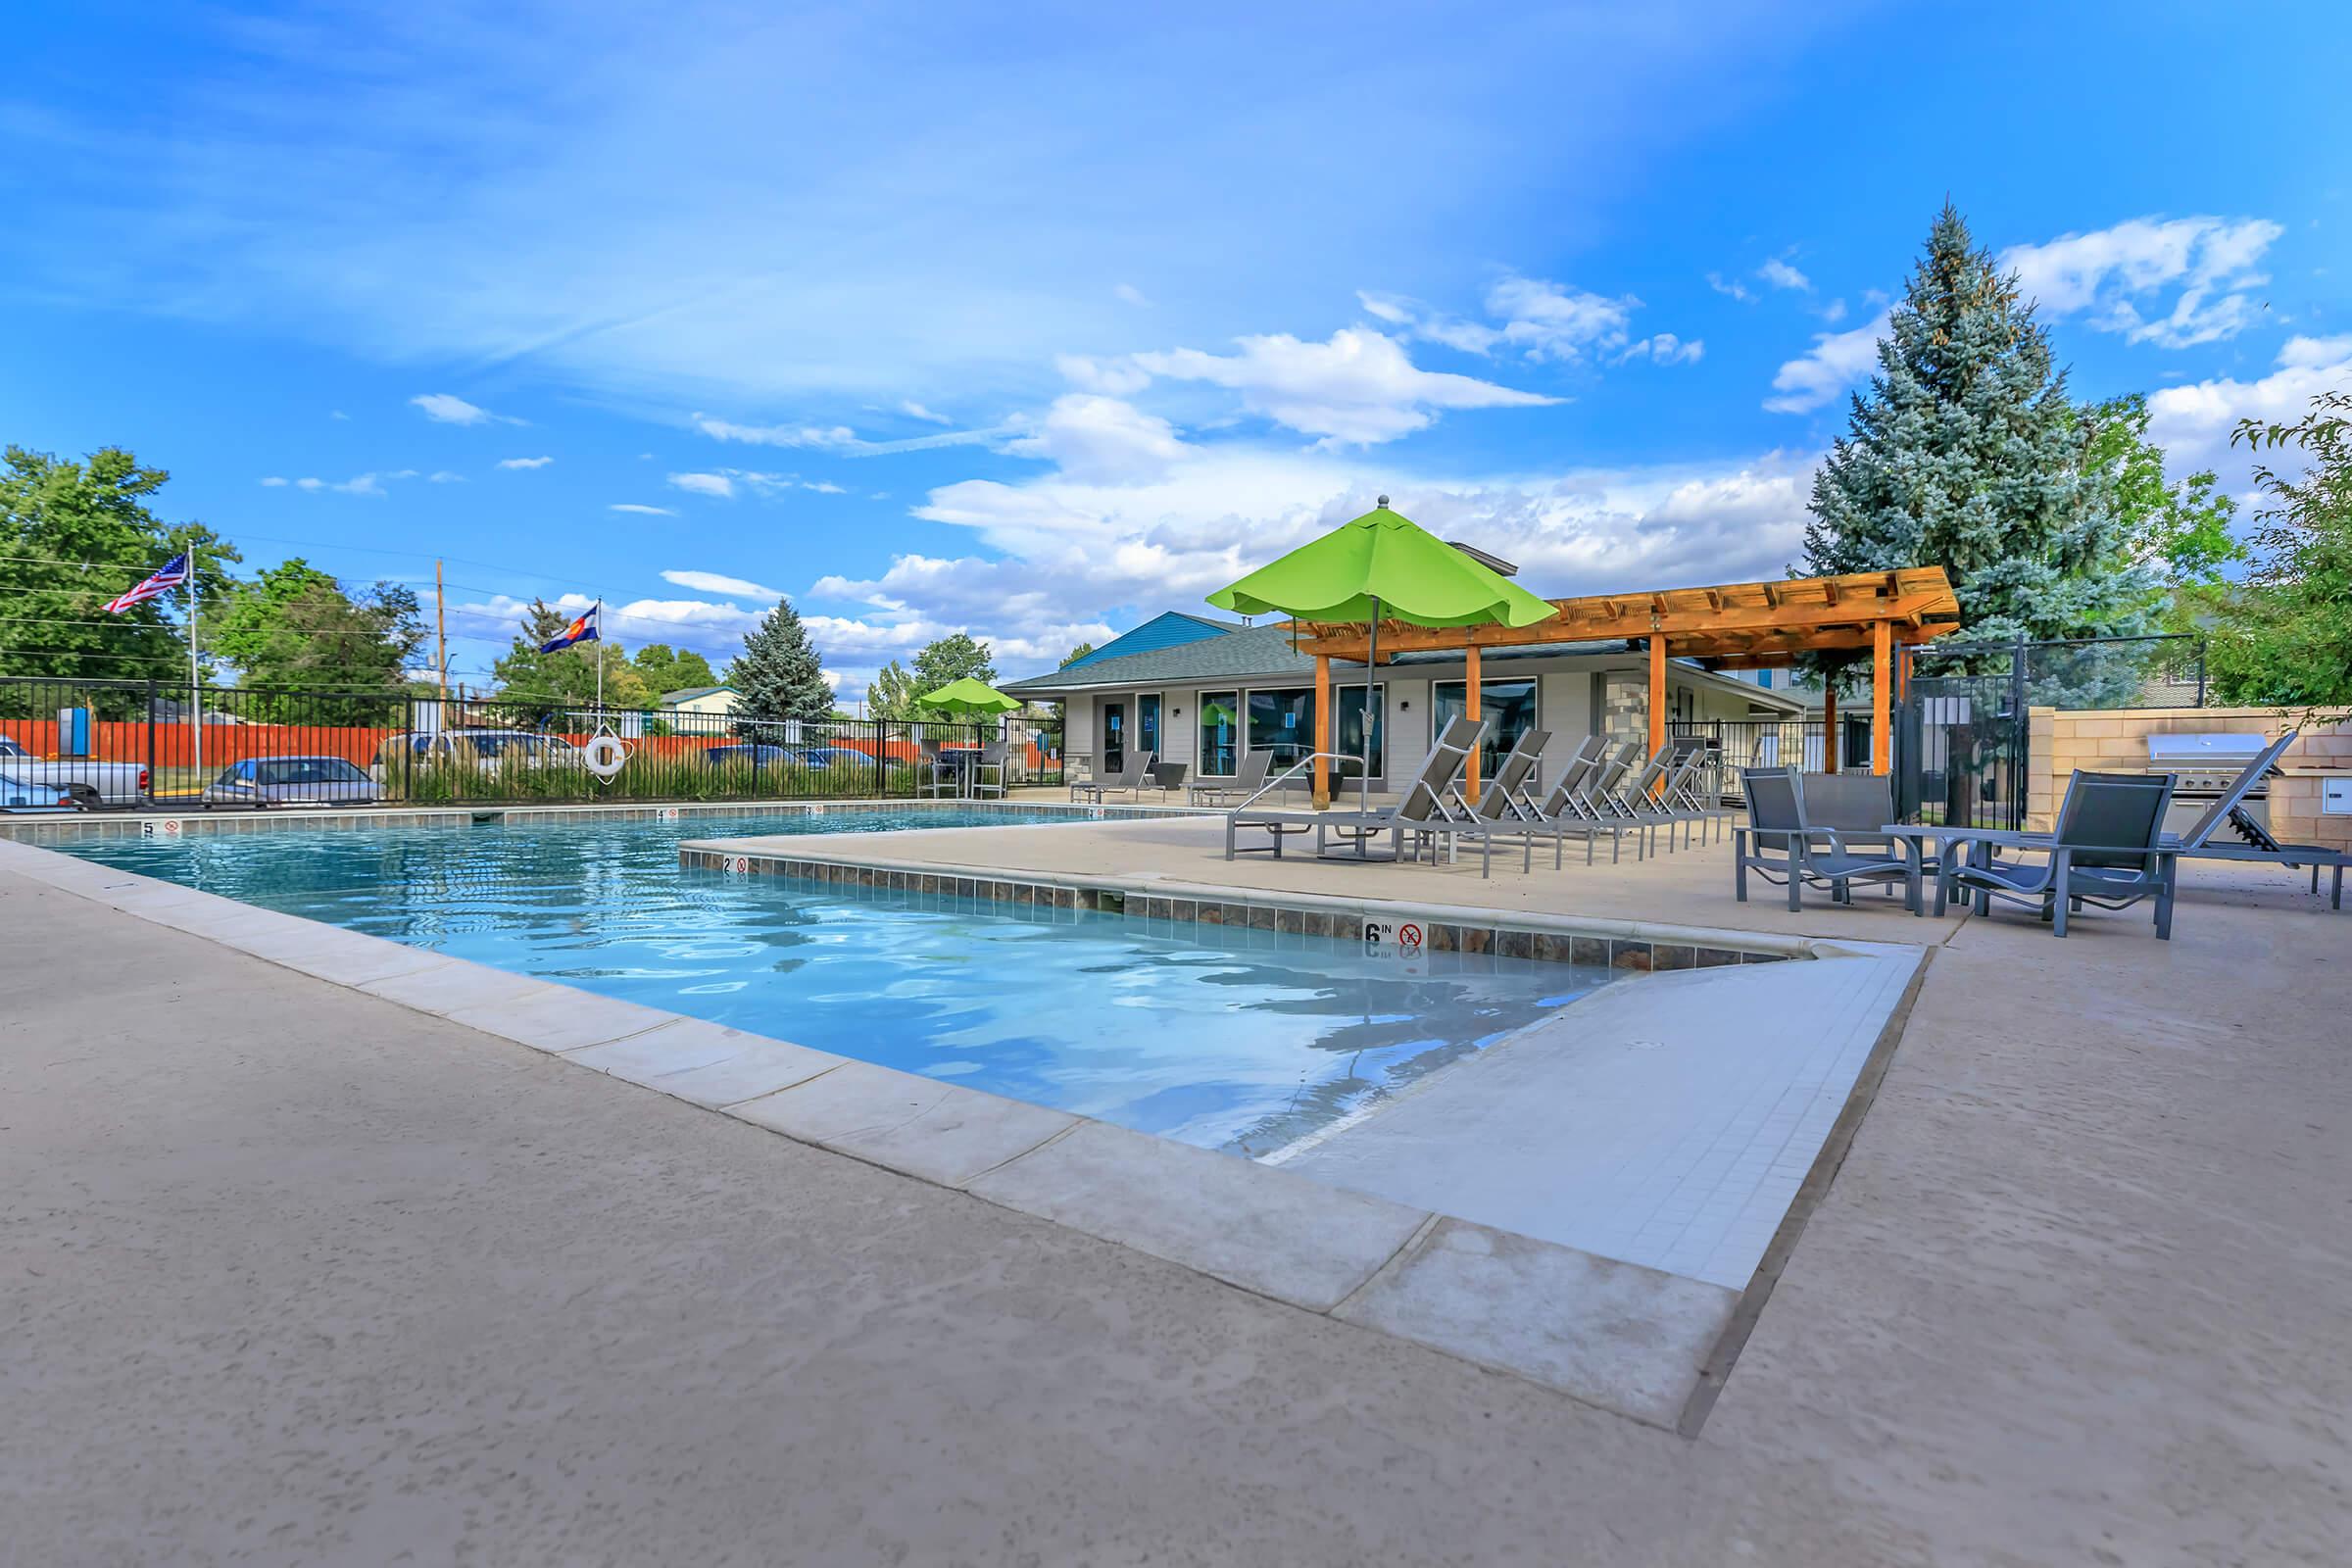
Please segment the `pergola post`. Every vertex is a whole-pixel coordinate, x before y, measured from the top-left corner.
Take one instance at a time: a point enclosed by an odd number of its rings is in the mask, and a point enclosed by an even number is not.
[[[1466,716],[1475,723],[1482,715],[1481,697],[1481,651],[1474,643],[1466,649]],[[1468,802],[1475,807],[1480,797],[1480,771],[1483,747],[1474,747],[1467,760],[1466,786]]]
[[[1823,767],[1826,772],[1835,774],[1839,771],[1837,696],[1834,675],[1825,673],[1823,710],[1825,737]]]
[[[1648,755],[1654,757],[1666,744],[1666,637],[1654,632],[1648,639],[1647,691],[1647,731]]]
[[[1882,620],[1874,622],[1873,718],[1872,767],[1874,774],[1885,776],[1890,772],[1891,628],[1887,621]]]
[[[1316,810],[1327,808],[1331,802],[1329,760],[1333,729],[1330,656],[1318,653],[1314,661],[1314,709],[1313,747],[1316,754],[1312,763],[1312,805]]]

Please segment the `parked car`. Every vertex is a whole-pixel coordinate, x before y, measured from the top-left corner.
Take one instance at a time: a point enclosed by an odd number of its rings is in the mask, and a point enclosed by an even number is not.
[[[12,813],[67,812],[73,808],[62,791],[47,785],[23,779],[0,767],[0,810]]]
[[[83,808],[102,807],[134,807],[147,800],[151,774],[144,764],[72,760],[50,760],[35,758],[10,736],[0,734],[0,761],[12,777],[24,783],[48,787],[62,794],[70,805]]]
[[[442,731],[416,732],[387,742],[369,771],[377,784],[385,781],[388,757],[397,757],[404,741],[411,756],[419,760],[438,758],[469,760],[484,773],[497,774],[503,767],[584,766],[582,752],[563,737],[522,730],[466,726]]]
[[[247,759],[226,768],[204,790],[200,801],[205,808],[245,806],[257,808],[288,805],[374,805],[380,798],[379,786],[363,769],[339,756],[295,756]]]
[[[822,746],[790,747],[772,744],[742,743],[710,747],[705,750],[706,759],[714,764],[748,760],[760,766],[792,765],[818,769],[860,764],[871,765],[872,760],[868,755],[851,748]]]

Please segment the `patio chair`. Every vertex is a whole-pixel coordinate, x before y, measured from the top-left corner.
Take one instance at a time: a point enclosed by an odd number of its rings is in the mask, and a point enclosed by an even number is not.
[[[1150,752],[1132,753],[1120,771],[1102,775],[1096,779],[1073,783],[1070,787],[1070,798],[1074,803],[1088,798],[1100,805],[1104,801],[1108,792],[1117,791],[1132,795],[1139,800],[1142,789],[1158,787],[1154,770],[1155,756]]]
[[[1409,837],[1412,858],[1443,841],[1451,852],[1464,837],[1481,843],[1483,876],[1491,875],[1493,847],[1498,836],[1508,842],[1510,833],[1479,818],[1462,800],[1457,786],[1468,759],[1483,739],[1487,723],[1458,716],[1448,722],[1396,803],[1368,809],[1321,811],[1256,808],[1250,802],[1227,813],[1226,858],[1266,849],[1280,859],[1286,835],[1313,832],[1316,857],[1335,858],[1332,838],[1339,837],[1341,857],[1369,861],[1377,858],[1400,862],[1406,858]],[[1243,852],[1237,840],[1245,830],[1266,830],[1270,842]],[[1376,858],[1369,847],[1385,837],[1390,853]],[[1294,765],[1293,772],[1313,762],[1311,755]],[[1262,795],[1281,785],[1278,778],[1258,792]],[[1523,858],[1525,866],[1533,866],[1530,844]]]
[[[2352,862],[2352,855],[2328,847],[2280,844],[2245,808],[2246,797],[2267,776],[2278,760],[2298,737],[2299,732],[2291,728],[2256,757],[2187,831],[2176,837],[2168,835],[2164,843],[2190,858],[2277,864],[2292,869],[2311,868],[2311,891],[2317,896],[2321,869],[2332,869],[2330,907],[2341,909],[2344,871]],[[2237,844],[2213,843],[2222,826],[2228,825],[2241,842]]]
[[[1675,849],[1675,828],[1683,827],[1685,847],[1690,843],[1689,827],[1704,819],[1700,812],[1683,804],[1689,778],[1702,763],[1699,755],[1681,753],[1671,742],[1649,758],[1632,784],[1617,793],[1628,820],[1654,838],[1656,829],[1665,828],[1669,852]]]
[[[1864,772],[1800,774],[1801,797],[1807,824],[1837,830],[1850,850],[1894,856],[1903,853],[1896,838],[1878,831],[1896,821],[1891,776]],[[1939,861],[1933,857],[1921,859],[1922,878],[1938,873]]]
[[[918,795],[927,798],[956,798],[961,796],[963,775],[960,763],[951,759],[939,741],[924,739],[918,743],[915,789]]]
[[[1479,819],[1493,823],[1515,822],[1529,819],[1534,813],[1533,806],[1525,799],[1532,781],[1538,776],[1543,754],[1550,739],[1549,732],[1538,729],[1524,730],[1484,787],[1473,812]]]
[[[1233,777],[1225,781],[1193,783],[1188,790],[1188,804],[1195,806],[1236,806],[1251,798],[1266,785],[1274,759],[1272,749],[1254,749],[1245,753]]]
[[[1943,877],[1964,893],[1974,892],[1978,914],[1988,916],[1994,898],[2036,906],[2061,939],[2067,934],[2068,914],[2088,905],[2119,910],[2144,899],[2153,899],[2157,938],[2170,938],[2179,851],[2166,845],[2162,826],[2176,779],[2171,773],[2099,773],[2076,771],[2061,805],[2055,831],[2047,837],[2003,833],[1946,835]],[[2046,856],[2038,864],[2002,858],[2002,850]]]
[[[1008,740],[996,740],[984,745],[969,769],[969,795],[976,799],[992,795],[1001,800],[1006,796],[1006,766],[1011,744]]]
[[[1617,745],[1613,752],[1604,749],[1601,760],[1589,775],[1575,798],[1581,808],[1596,819],[1628,821],[1634,816],[1634,809],[1622,788],[1627,776],[1641,759],[1640,742],[1628,741]]]
[[[1788,909],[1801,910],[1801,889],[1806,882],[1829,887],[1835,902],[1850,903],[1850,886],[1857,881],[1902,881],[1908,909],[1917,915],[1923,906],[1920,865],[1896,843],[1887,854],[1877,853],[1862,842],[1849,843],[1842,831],[1811,822],[1806,808],[1802,780],[1792,767],[1745,768],[1741,784],[1748,807],[1748,823],[1735,828],[1735,900],[1745,903],[1750,870],[1771,884],[1787,886]]]

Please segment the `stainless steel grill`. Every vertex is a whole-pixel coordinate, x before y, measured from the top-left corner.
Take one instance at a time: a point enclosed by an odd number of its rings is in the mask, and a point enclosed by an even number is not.
[[[2147,770],[2175,772],[2176,782],[2167,830],[2181,832],[2229,790],[2245,768],[2271,742],[2263,735],[2221,732],[2153,734],[2147,737]],[[2281,771],[2274,765],[2242,798],[2245,813],[2268,828],[2268,781]]]

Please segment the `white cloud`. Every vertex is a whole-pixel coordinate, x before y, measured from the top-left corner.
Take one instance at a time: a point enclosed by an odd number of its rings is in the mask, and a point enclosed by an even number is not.
[[[1085,356],[1063,354],[1055,357],[1055,368],[1065,380],[1081,390],[1112,397],[1126,397],[1140,391],[1150,383],[1150,373],[1131,362],[1122,360],[1101,361]]]
[[[1833,298],[1820,311],[1821,318],[1834,324],[1843,319],[1847,314],[1848,308],[1843,298]]]
[[[853,448],[862,445],[855,431],[845,426],[748,425],[698,413],[693,416],[693,421],[704,433],[716,439],[751,444],[800,448]]]
[[[2225,377],[2161,389],[2149,396],[2149,438],[2166,451],[2169,466],[2176,474],[2212,466],[2250,467],[2249,458],[2230,458],[2229,435],[2240,418],[2286,422],[2302,417],[2317,393],[2352,386],[2352,334],[2328,337],[2295,336],[2279,350],[2273,373],[2250,381]]]
[[[1775,289],[1804,291],[1810,291],[1813,285],[1805,273],[1784,261],[1775,258],[1766,260],[1757,270],[1757,276]]]
[[[1681,340],[1673,333],[1660,333],[1648,338],[1636,340],[1619,357],[1616,364],[1638,358],[1647,358],[1659,365],[1695,364],[1704,356],[1704,340]]]
[[[1135,355],[1134,362],[1148,372],[1173,379],[1203,381],[1238,391],[1245,408],[1299,432],[1320,437],[1319,446],[1376,445],[1429,426],[1442,410],[1550,405],[1559,400],[1462,375],[1418,369],[1394,339],[1366,327],[1337,330],[1327,343],[1306,342],[1287,334],[1241,337],[1237,355],[1218,356],[1192,349]]]
[[[951,425],[955,422],[952,417],[939,414],[912,400],[905,400],[899,405],[902,412],[916,419],[943,425]]]
[[[551,465],[555,461],[550,455],[530,458],[514,458],[499,461],[497,466],[503,469],[517,470],[537,469]]]
[[[1807,413],[1828,403],[1866,373],[1877,361],[1877,343],[1888,328],[1888,316],[1885,312],[1864,326],[1841,333],[1816,334],[1814,345],[1805,355],[1783,364],[1774,379],[1774,395],[1763,401],[1765,410],[1782,413]]]
[[[432,393],[415,396],[408,401],[433,421],[469,426],[493,421],[518,425],[526,423],[524,419],[496,414],[451,394]]]
[[[1073,393],[1058,398],[1033,431],[1005,443],[1003,450],[1015,456],[1054,462],[1065,475],[1083,481],[1149,478],[1193,453],[1167,420],[1136,409],[1132,404],[1109,397]]]
[[[1642,303],[1632,295],[1612,298],[1549,281],[1513,276],[1498,281],[1489,292],[1487,303],[1490,315],[1504,320],[1501,338],[1523,350],[1529,359],[1576,360],[1592,350],[1616,350],[1627,342],[1631,313]]]
[[[672,509],[644,504],[624,503],[611,504],[609,510],[619,513],[648,515],[674,516],[679,514]]]
[[[337,493],[375,498],[382,498],[388,495],[382,480],[414,477],[414,470],[405,470],[384,476],[374,472],[364,473],[343,481],[326,481],[315,476],[308,476],[291,480],[293,487],[311,493]],[[266,485],[279,486],[288,483],[283,478],[263,480]]]
[[[1711,289],[1742,303],[1753,302],[1754,294],[1739,279],[1726,279],[1718,273],[1711,271],[1706,274],[1706,280]]]
[[[464,475],[451,470],[437,470],[427,476],[427,482],[437,484],[466,482]]]
[[[2269,281],[2256,265],[2284,228],[2269,220],[2206,217],[2168,220],[2139,217],[2101,230],[2067,234],[2046,243],[2016,245],[2000,254],[2000,266],[2017,273],[2024,293],[2050,316],[2082,315],[2093,329],[2123,333],[2128,340],[2176,349],[2236,336],[2260,312],[2250,291]],[[2151,318],[2141,309],[2177,287],[2171,307]]]
[[[718,573],[688,569],[664,569],[660,574],[664,581],[696,592],[754,599],[771,602],[787,596],[777,590],[747,579]]]
[[[269,476],[261,479],[260,484],[264,487],[285,487],[289,482],[284,476]]]
[[[330,419],[338,421],[346,421],[350,417],[347,413],[341,410],[332,410],[329,415]]]
[[[690,493],[717,498],[732,499],[735,494],[735,486],[727,474],[707,472],[669,473],[666,480],[670,485]]]
[[[1359,290],[1357,297],[1364,310],[1378,319],[1403,327],[1413,337],[1473,354],[1488,355],[1503,335],[1500,329],[1439,313],[1407,297]]]
[[[1153,302],[1132,284],[1123,282],[1116,285],[1113,291],[1115,297],[1125,303],[1142,308],[1152,308]]]
[[[800,487],[805,490],[816,493],[834,495],[847,493],[844,487],[829,481],[801,481]]]

